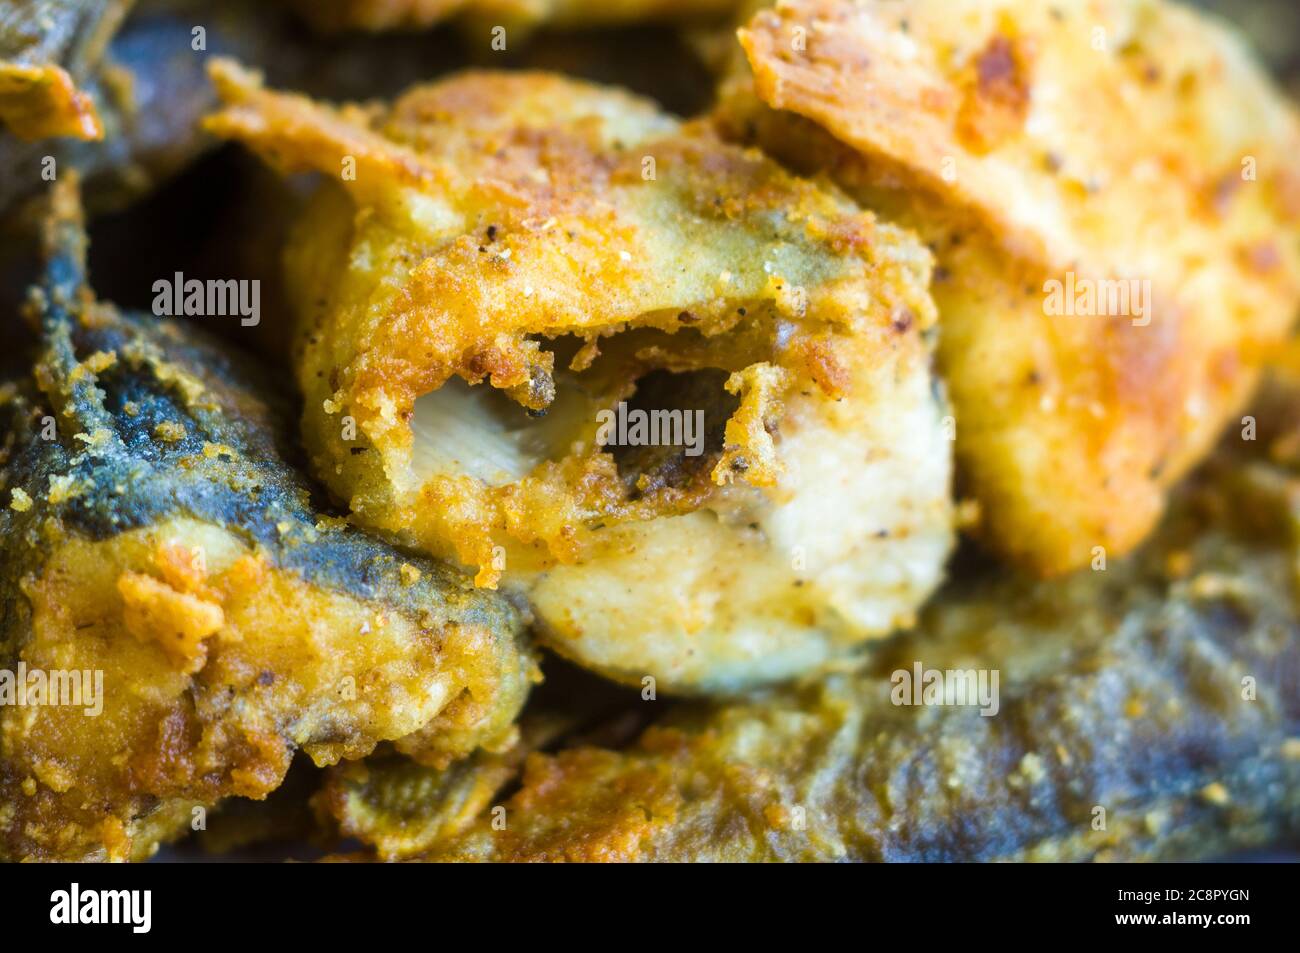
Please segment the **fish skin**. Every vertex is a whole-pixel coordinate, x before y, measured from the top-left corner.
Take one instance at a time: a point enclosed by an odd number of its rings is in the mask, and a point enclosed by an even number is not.
[[[181,511],[227,525],[233,525],[313,580],[364,599],[383,600],[404,611],[417,611],[435,600],[475,612],[473,620],[501,626],[515,614],[502,600],[482,599],[462,575],[432,562],[413,585],[401,581],[394,567],[413,558],[351,527],[325,528],[312,552],[282,544],[276,524],[285,519],[314,526],[321,514],[309,507],[314,490],[286,461],[294,460],[289,400],[273,383],[267,369],[204,332],[180,322],[103,307],[84,317],[57,305],[83,296],[81,264],[67,255],[50,263],[52,283],[46,294],[56,302],[45,315],[45,334],[54,351],[43,363],[43,373],[68,379],[75,352],[119,352],[143,363],[143,375],[122,381],[114,393],[119,403],[134,401],[140,406],[136,415],[110,414],[98,408],[93,376],[71,385],[71,414],[82,427],[112,426],[122,445],[101,457],[92,493],[73,499],[58,514],[70,528],[97,540]],[[81,453],[70,453],[64,441],[40,442],[12,461],[11,473],[45,474],[91,463]],[[160,467],[153,431],[162,423],[185,426],[185,436],[166,445],[175,455],[198,457],[183,474],[171,473]],[[173,491],[136,493],[117,501],[103,474],[111,478],[155,481]],[[186,401],[166,392],[165,377],[180,374],[198,383],[209,399]],[[238,467],[202,455],[204,443],[223,443],[238,451]],[[251,509],[240,488],[262,477],[260,506]],[[474,599],[451,595],[472,592]]]
[[[0,463],[0,669],[71,657],[77,670],[101,663],[106,670],[102,721],[55,706],[0,709],[0,857],[44,859],[139,859],[189,826],[192,812],[233,794],[262,798],[279,784],[297,746],[325,764],[367,753],[380,741],[400,741],[411,754],[440,765],[512,736],[514,719],[536,674],[517,610],[436,561],[407,554],[315,508],[311,488],[292,466],[285,409],[265,371],[199,332],[173,321],[123,312],[91,300],[83,284],[84,237],[75,218],[59,221],[45,287],[34,296],[45,348],[34,378],[4,387],[0,410],[8,425]],[[169,605],[224,613],[225,623],[206,642],[196,670],[180,670],[117,614],[130,589],[95,594],[102,605],[85,635],[65,624],[104,560],[120,562]],[[217,544],[209,560],[234,559],[188,577],[172,575],[153,551],[153,533],[175,533],[183,543]],[[338,674],[355,674],[352,699],[338,693]],[[58,421],[56,439],[41,439],[47,415]],[[254,579],[241,589],[238,571]]]

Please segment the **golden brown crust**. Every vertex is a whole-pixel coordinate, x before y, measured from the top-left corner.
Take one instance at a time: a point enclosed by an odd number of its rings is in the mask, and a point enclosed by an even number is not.
[[[402,740],[403,750],[427,763],[444,764],[483,745],[506,743],[535,671],[517,613],[445,567],[368,538],[311,507],[311,487],[285,461],[284,407],[258,367],[185,325],[96,303],[84,282],[84,241],[74,173],[60,178],[46,227],[50,259],[46,282],[32,296],[32,316],[41,326],[45,348],[33,376],[0,389],[0,483],[6,502],[0,519],[0,858],[37,860],[140,859],[183,831],[225,797],[263,798],[280,785],[295,750],[323,765],[368,754],[381,742]]]
[[[747,129],[777,153],[826,169],[861,200],[921,234],[941,263],[933,290],[943,318],[939,360],[958,411],[958,457],[971,488],[983,504],[984,534],[1001,552],[1040,572],[1056,573],[1088,563],[1101,547],[1111,554],[1127,551],[1148,532],[1161,511],[1164,493],[1206,450],[1252,389],[1260,362],[1286,331],[1300,299],[1300,184],[1290,162],[1300,141],[1296,119],[1230,36],[1192,14],[1154,0],[1041,4],[796,0],[758,14],[740,34],[763,102],[814,121],[842,146],[788,119],[757,118],[742,103],[729,121]],[[1113,278],[1151,282],[1144,315],[1093,306],[1093,314],[1050,313],[1051,282],[1080,289]]]
[[[360,521],[475,569],[478,586],[504,583],[532,600],[543,636],[562,653],[625,681],[654,676],[677,690],[733,686],[815,667],[846,646],[904,627],[938,580],[951,539],[950,445],[940,422],[946,408],[930,374],[934,309],[926,291],[929,256],[911,237],[864,212],[837,192],[794,176],[761,154],[722,142],[708,123],[681,123],[626,93],[546,74],[469,72],[409,91],[390,106],[332,108],[262,88],[255,76],[221,63],[214,73],[227,106],[207,121],[213,132],[239,138],[284,169],[313,168],[340,181],[324,185],[289,244],[288,281],[299,318],[298,376],[305,398],[305,436],[315,470]],[[629,452],[605,420],[636,400],[655,411],[700,414],[709,437],[691,455]],[[623,594],[620,600],[592,599],[600,573]],[[674,550],[673,574],[652,565]],[[672,379],[655,393],[655,375]]]
[[[529,410],[543,411],[554,398],[554,357],[537,340],[578,333],[596,355],[602,338],[630,326],[711,336],[742,329],[750,295],[770,295],[782,316],[818,332],[826,323],[839,330],[859,331],[858,271],[810,289],[810,300],[786,301],[777,277],[751,288],[739,287],[740,274],[720,272],[676,299],[658,295],[657,257],[681,255],[661,245],[668,238],[690,239],[671,226],[655,235],[640,209],[617,196],[642,181],[647,156],[661,167],[687,170],[689,177],[670,186],[683,207],[665,210],[676,217],[715,215],[734,221],[784,215],[814,244],[836,255],[872,257],[879,226],[757,157],[721,145],[700,127],[675,136],[675,123],[630,96],[543,74],[469,74],[406,94],[383,117],[352,108],[334,111],[294,96],[263,91],[252,76],[220,64],[214,74],[228,108],[207,120],[213,132],[243,139],[280,167],[338,173],[348,159],[355,163],[355,178],[343,177],[357,209],[334,202],[302,230],[307,237],[354,217],[349,247],[377,248],[396,264],[329,283],[319,246],[293,251],[304,318],[302,378],[313,419],[320,403],[331,418],[351,415],[394,470],[409,451],[408,424],[416,397],[441,387],[452,375],[505,390]],[[550,499],[557,486],[590,484],[585,507],[576,499],[564,525],[573,526],[577,515],[613,520],[639,517],[597,457],[567,459],[553,468],[490,498],[463,499],[463,486],[426,486],[422,511],[471,510],[481,539],[455,554],[464,562],[490,567],[494,524],[530,510],[527,498]],[[788,348],[791,365],[836,397],[835,351],[824,342]],[[873,309],[885,315],[906,308],[918,316],[917,331],[933,320],[923,290],[914,284]],[[769,474],[773,463],[754,427],[739,425],[731,433],[755,458],[754,476]],[[317,438],[323,473],[349,465],[349,447]],[[374,507],[379,490],[332,481],[366,508]],[[625,393],[630,373],[647,364],[630,353],[609,391]],[[368,286],[388,270],[402,276],[397,293]],[[682,353],[673,366],[683,370],[720,357],[716,348],[691,361]],[[420,517],[408,511],[385,520],[389,529],[409,528]],[[556,536],[548,541],[561,559],[572,546]],[[714,472],[715,483],[727,480],[726,458]],[[663,366],[673,356],[651,352],[651,361]],[[516,518],[515,525],[539,525],[533,518]]]
[[[3,811],[4,854],[35,859],[147,856],[173,815],[187,816],[228,796],[262,798],[278,787],[299,742],[322,764],[366,754],[380,741],[425,729],[459,692],[481,691],[473,665],[476,633],[463,633],[469,644],[459,652],[452,631],[437,644],[410,620],[320,589],[261,560],[235,537],[212,526],[181,520],[96,543],[70,539],[51,553],[42,575],[27,582],[34,634],[20,656],[29,671],[101,672],[103,713],[88,718],[81,707],[6,708],[0,726],[6,755],[0,781],[15,797]],[[162,577],[176,549],[207,565],[200,578],[206,598],[178,592]],[[171,595],[167,613],[140,621],[140,592]],[[168,640],[176,630],[188,633],[197,656],[178,665]],[[105,839],[106,825],[119,833]]]

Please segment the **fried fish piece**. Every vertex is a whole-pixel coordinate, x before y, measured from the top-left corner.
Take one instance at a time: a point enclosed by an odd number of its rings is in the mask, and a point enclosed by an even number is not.
[[[305,396],[304,435],[314,469],[362,523],[476,569],[480,586],[502,584],[530,600],[542,639],[568,658],[624,681],[654,678],[663,691],[728,691],[817,668],[848,647],[907,625],[938,581],[952,541],[951,452],[942,393],[930,373],[933,306],[926,293],[930,257],[907,235],[752,153],[721,143],[704,124],[682,124],[629,94],[545,74],[468,73],[408,92],[389,108],[331,107],[264,89],[253,75],[225,63],[213,73],[227,107],[207,121],[211,130],[243,141],[282,169],[318,169],[330,177],[288,247],[287,285],[299,318],[298,380]]]
[[[1300,472],[1227,453],[1180,495],[1155,539],[1128,560],[1046,582],[1002,574],[963,581],[942,593],[925,613],[918,629],[901,637],[864,670],[727,704],[683,704],[627,750],[586,747],[528,758],[519,791],[497,812],[462,827],[422,856],[432,861],[1072,861],[1189,859],[1271,844],[1300,830]],[[947,699],[969,705],[915,705],[926,676],[906,687],[918,668],[964,681]],[[993,691],[976,702],[982,672]],[[1286,413],[1300,420],[1300,401],[1292,397]]]
[[[1058,573],[1128,551],[1157,523],[1167,489],[1201,457],[1251,394],[1260,363],[1284,336],[1300,302],[1300,180],[1294,168],[1300,125],[1235,36],[1215,23],[1160,0],[904,0],[900,2],[793,1],[757,13],[739,35],[753,73],[724,83],[720,120],[733,137],[758,143],[802,171],[822,170],[882,216],[913,229],[937,254],[934,294],[941,316],[939,366],[956,406],[958,472],[982,506],[982,534],[999,552],[1040,573]]]
[[[725,16],[736,7],[738,0],[289,0],[293,7],[316,28],[327,31],[350,29],[379,30],[424,28],[452,19],[468,20],[477,25],[499,25],[510,30],[530,30],[542,26],[564,28],[617,25],[654,21],[704,19]]]
[[[322,765],[366,755],[383,740],[425,763],[443,765],[482,746],[506,746],[536,668],[516,610],[442,564],[403,553],[312,507],[310,487],[290,466],[283,411],[264,373],[200,333],[169,321],[126,313],[92,299],[82,280],[83,239],[69,193],[61,192],[47,281],[36,297],[46,350],[34,378],[4,387],[5,442],[0,452],[0,620],[0,856],[11,859],[138,859],[187,828],[199,812],[230,796],[261,798],[278,787],[297,748]]]

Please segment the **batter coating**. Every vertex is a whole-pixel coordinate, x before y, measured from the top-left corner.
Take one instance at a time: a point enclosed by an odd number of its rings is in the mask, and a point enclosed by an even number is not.
[[[1208,19],[1159,0],[837,2],[833,0],[795,0],[755,14],[739,35],[753,73],[731,78],[721,95],[720,120],[731,136],[760,144],[801,171],[824,171],[884,217],[913,229],[937,254],[934,293],[941,317],[939,366],[956,406],[958,471],[983,510],[982,534],[998,552],[1039,573],[1060,573],[1092,562],[1099,547],[1112,557],[1133,547],[1157,522],[1167,489],[1203,456],[1252,393],[1261,362],[1278,346],[1300,305],[1300,181],[1293,170],[1300,125],[1235,35]]]
[[[365,756],[382,740],[429,765],[445,765],[481,746],[508,745],[535,668],[515,610],[438,563],[403,554],[312,508],[308,486],[285,462],[284,419],[265,378],[217,344],[172,322],[125,314],[92,299],[82,284],[81,237],[68,193],[62,194],[63,217],[53,228],[58,248],[37,301],[46,350],[35,377],[0,390],[6,438],[0,453],[0,667],[9,691],[0,705],[0,857],[7,859],[143,859],[162,841],[190,830],[222,797],[262,798],[278,787],[298,747],[320,765]]]
[[[390,107],[333,109],[263,89],[250,74],[224,64],[214,73],[227,108],[207,121],[213,132],[241,139],[283,169],[312,168],[340,179],[325,185],[288,249],[288,282],[299,312],[298,376],[306,399],[304,434],[315,471],[349,506],[357,521],[474,568],[479,585],[502,584],[530,600],[542,639],[564,655],[619,679],[675,691],[730,691],[816,669],[857,643],[906,626],[939,580],[952,539],[949,420],[941,391],[930,373],[934,309],[926,293],[930,256],[905,234],[756,154],[722,144],[705,124],[682,124],[627,94],[544,74],[468,73],[409,92]],[[681,423],[670,439],[648,440],[617,423],[638,416]]]

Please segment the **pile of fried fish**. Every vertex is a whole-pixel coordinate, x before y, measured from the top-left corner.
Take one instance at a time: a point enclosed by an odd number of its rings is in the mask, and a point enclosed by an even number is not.
[[[0,9],[0,272],[41,256],[22,304],[4,305],[0,449],[0,860],[145,860],[173,842],[183,851],[288,851],[345,861],[1053,861],[1191,859],[1290,844],[1300,831],[1300,349],[1291,336],[1300,295],[1300,115],[1229,24],[1166,0],[324,0],[320,2],[8,0]],[[209,189],[226,174],[255,180],[236,228],[218,233],[242,272],[192,292],[139,209]],[[124,216],[137,269],[165,306],[116,306],[91,287],[98,219]],[[243,322],[223,309],[241,282],[265,280],[260,313]]]

